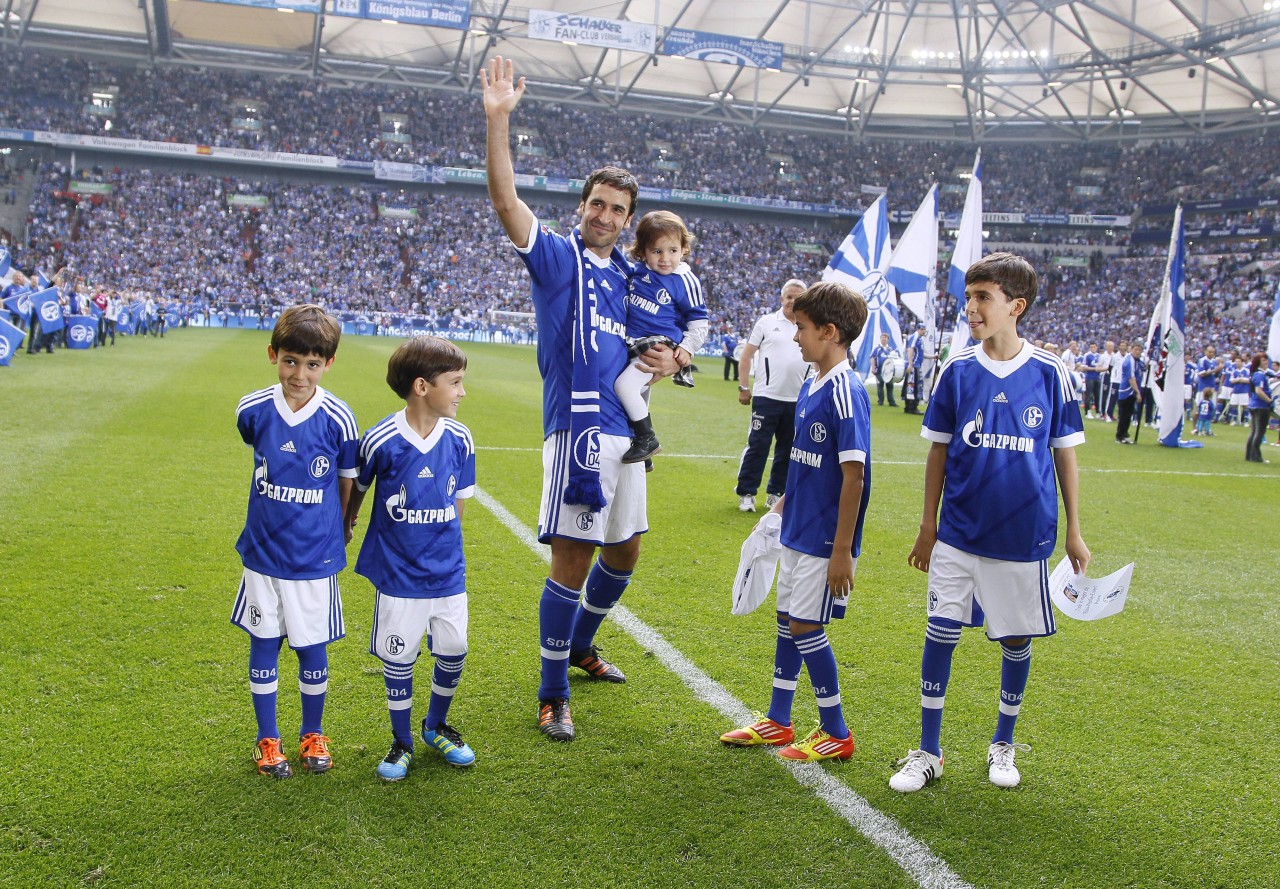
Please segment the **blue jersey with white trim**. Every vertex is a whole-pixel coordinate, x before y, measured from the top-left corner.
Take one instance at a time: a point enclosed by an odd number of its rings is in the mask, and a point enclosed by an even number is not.
[[[944,487],[937,539],[966,552],[982,557],[1021,562],[1047,560],[1056,544],[1058,509],[1056,479],[1051,448],[1075,447],[1085,441],[1074,378],[1057,356],[1024,342],[1019,354],[1009,361],[999,362],[987,357],[980,344],[961,350],[944,365],[924,419],[922,437],[947,445]]]
[[[355,417],[346,404],[319,386],[302,410],[291,411],[278,384],[242,397],[237,410],[237,427],[245,443],[254,449],[254,472],[249,493],[246,524],[236,546],[245,568],[279,579],[300,580],[323,578],[337,573],[347,564],[338,478],[356,476],[358,433]]]
[[[425,440],[410,426],[402,409],[366,431],[360,445],[360,468],[355,485],[364,492],[376,481],[368,527],[356,564],[356,572],[370,580],[380,593],[403,598],[440,598],[465,592],[466,583],[461,522],[456,502],[475,495],[475,450],[470,430],[456,420],[441,417]]]
[[[683,262],[674,274],[663,275],[644,267],[630,281],[627,303],[626,327],[628,336],[633,339],[650,336],[664,336],[679,344],[691,320],[706,320],[708,316],[701,282]]]
[[[871,489],[870,436],[870,403],[868,394],[858,375],[845,360],[819,379],[811,377],[803,383],[796,404],[794,437],[787,476],[780,542],[788,548],[820,558],[830,558],[833,550],[843,481],[842,463],[855,462],[863,464],[863,487],[851,554],[856,558],[860,553],[863,527]]]
[[[544,437],[570,428],[572,393],[572,369],[578,261],[572,239],[535,223],[528,247],[516,251],[529,271],[538,330],[537,359],[543,382]],[[593,306],[591,324],[600,363],[600,428],[602,433],[631,436],[627,416],[614,391],[614,381],[627,365],[626,302],[630,265],[624,267],[584,249],[583,262],[587,301]]]

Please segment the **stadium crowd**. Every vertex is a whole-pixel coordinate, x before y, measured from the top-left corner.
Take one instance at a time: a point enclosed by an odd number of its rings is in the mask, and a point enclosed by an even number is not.
[[[381,159],[432,165],[479,166],[483,134],[476,96],[378,85],[339,86],[323,82],[174,66],[129,66],[6,48],[0,56],[0,126],[140,139],[328,155],[362,161]],[[919,200],[932,180],[942,182],[941,207],[958,211],[965,195],[960,176],[973,165],[974,147],[956,143],[851,141],[840,136],[746,127],[710,121],[631,115],[625,129],[611,116],[552,103],[530,104],[517,137],[517,164],[523,172],[569,177],[580,173],[580,145],[596,145],[592,157],[625,165],[649,185],[866,207],[875,195],[862,187],[884,188],[908,206]],[[1131,214],[1144,204],[1168,203],[1180,195],[1202,200],[1257,194],[1280,185],[1280,156],[1274,131],[1201,141],[1144,143],[1130,146],[1065,144],[991,145],[984,147],[984,171],[1017,170],[1018,176],[989,175],[984,180],[986,206],[995,212]],[[85,112],[92,88],[110,85],[119,90],[109,116]],[[407,143],[385,134],[382,114],[405,115]]]

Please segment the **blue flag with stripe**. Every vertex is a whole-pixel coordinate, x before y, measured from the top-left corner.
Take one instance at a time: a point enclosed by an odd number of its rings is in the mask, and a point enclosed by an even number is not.
[[[823,280],[843,283],[862,295],[867,304],[868,318],[861,335],[851,344],[850,350],[855,359],[858,372],[865,375],[870,370],[872,349],[879,344],[881,334],[888,334],[891,347],[902,353],[903,344],[895,289],[886,275],[891,257],[886,196],[881,195],[864,214],[837,249],[821,276]]]

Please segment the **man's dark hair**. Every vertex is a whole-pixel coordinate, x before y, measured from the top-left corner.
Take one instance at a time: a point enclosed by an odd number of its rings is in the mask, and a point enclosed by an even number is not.
[[[597,184],[604,184],[619,190],[627,192],[630,196],[629,217],[634,215],[638,201],[638,182],[632,174],[623,168],[612,166],[606,166],[592,172],[583,186],[580,202],[585,203],[590,196],[592,191]]]

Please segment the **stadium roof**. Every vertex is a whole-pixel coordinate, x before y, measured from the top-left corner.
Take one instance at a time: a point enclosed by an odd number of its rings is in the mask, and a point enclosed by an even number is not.
[[[1280,122],[1280,0],[953,0],[655,0],[651,2],[546,0],[537,8],[656,27],[657,53],[531,38],[530,9],[499,0],[470,2],[469,28],[457,29],[334,15],[339,3],[379,8],[466,6],[466,0],[323,0],[324,14],[249,6],[317,6],[322,0],[140,0],[0,0],[5,16],[3,44],[153,60],[160,64],[227,66],[267,74],[314,75],[339,84],[372,81],[454,90],[475,89],[475,71],[494,52],[516,59],[517,71],[528,76],[534,98],[773,127],[842,132],[861,137],[966,140],[1093,140],[1179,137],[1254,129]],[[668,55],[673,28],[781,45],[761,48],[782,54],[759,67]],[[749,48],[720,40],[720,55]]]

